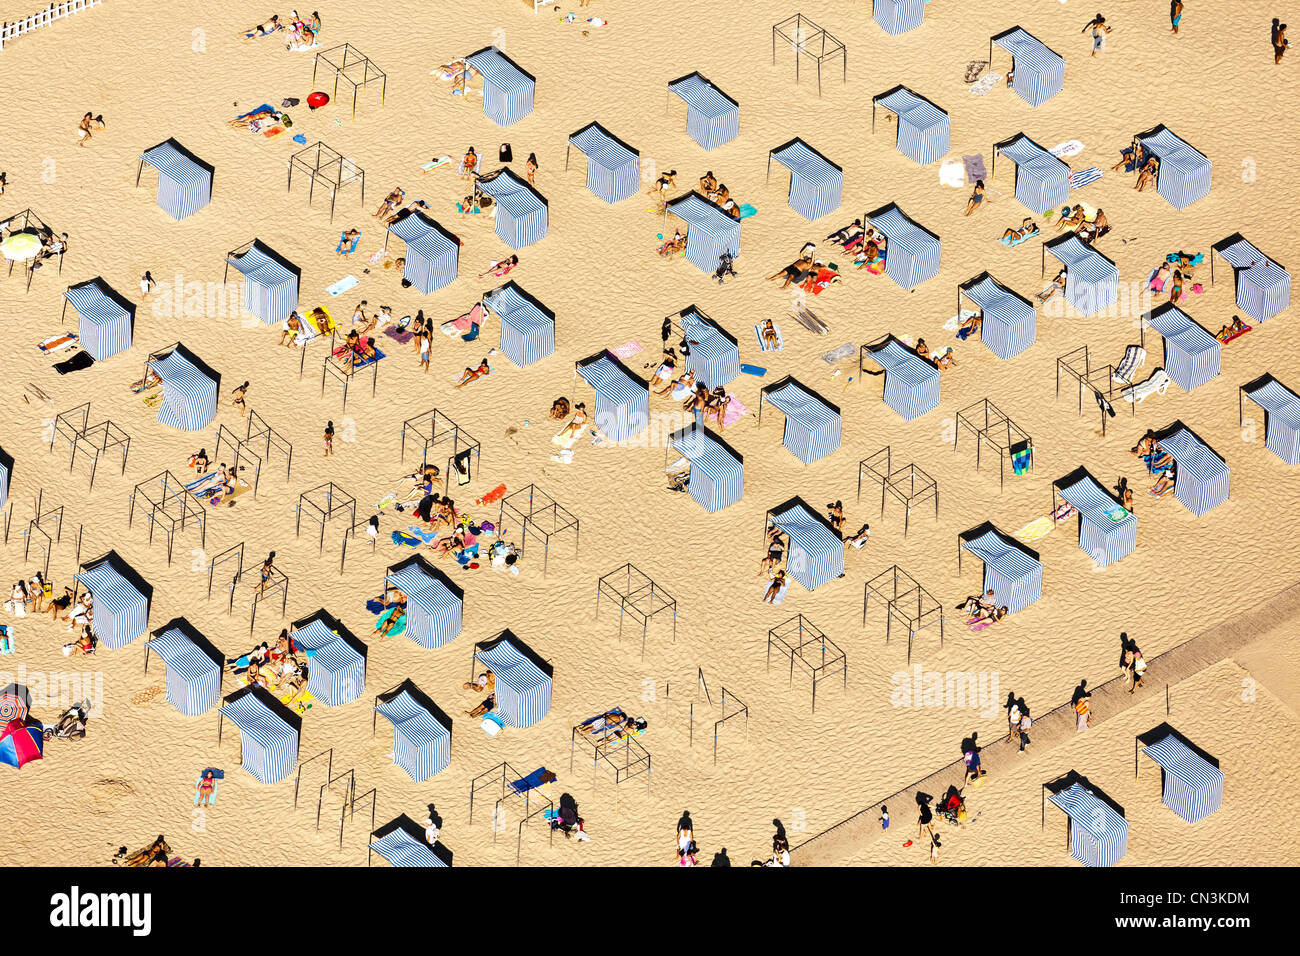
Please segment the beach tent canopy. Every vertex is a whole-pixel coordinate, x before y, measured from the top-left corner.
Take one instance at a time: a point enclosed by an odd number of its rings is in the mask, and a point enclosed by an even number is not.
[[[96,362],[130,349],[133,341],[133,331],[136,305],[112,288],[101,276],[69,287],[64,294],[66,302],[71,304],[78,313],[79,344]]]
[[[811,508],[801,497],[797,496],[768,511],[768,518],[788,536],[789,542],[786,565],[789,575],[809,591],[841,576],[844,572],[844,544],[840,536],[820,513]]]
[[[788,196],[788,205],[806,219],[814,220],[830,213],[841,206],[843,183],[843,169],[800,140],[796,138],[770,151],[769,158],[769,174],[772,159],[789,170],[791,175]]]
[[[1211,187],[1212,162],[1205,155],[1192,147],[1162,124],[1136,135],[1135,139],[1141,143],[1146,154],[1156,156],[1159,162],[1156,178],[1157,191],[1175,208],[1182,209],[1209,194]]]
[[[375,712],[391,722],[394,728],[394,760],[416,783],[425,780],[444,770],[450,763],[452,720],[408,678],[392,690],[380,695],[376,700]]]
[[[244,276],[243,303],[245,309],[266,324],[274,324],[284,321],[299,303],[300,268],[259,240],[255,238],[250,245],[241,251],[232,252],[227,255],[227,264],[233,267]]]
[[[479,72],[483,79],[483,112],[494,122],[503,127],[512,125],[533,111],[535,88],[535,77],[523,69],[495,46],[489,46],[466,57],[466,64]]]
[[[153,632],[146,644],[146,665],[149,652],[157,653],[164,662],[166,669],[166,699],[184,715],[195,716],[208,712],[220,702],[224,655],[184,617],[177,617]]]
[[[738,340],[696,306],[692,305],[679,312],[678,317],[690,353],[684,357],[684,366],[695,373],[697,382],[706,384],[710,389],[727,385],[740,375]]]
[[[712,150],[739,136],[738,103],[715,86],[698,71],[672,81],[668,85],[669,91],[678,96],[687,104],[687,134],[706,150]]]
[[[219,712],[221,718],[229,718],[241,732],[241,767],[263,784],[274,784],[289,776],[297,764],[300,744],[301,716],[260,685],[249,685],[227,696]]]
[[[1065,811],[1071,823],[1071,855],[1085,865],[1094,867],[1111,866],[1127,853],[1128,823],[1120,806],[1074,771],[1059,781],[1048,785],[1048,800]]]
[[[205,428],[216,416],[220,375],[180,343],[151,355],[147,363],[148,367],[160,376],[163,393],[156,420],[165,425],[183,430],[193,431]]]
[[[339,706],[358,698],[365,686],[367,647],[337,619],[321,608],[306,618],[293,622],[291,629],[291,638],[295,645],[310,653],[308,690],[326,706]]]
[[[1065,297],[1072,307],[1085,316],[1094,315],[1109,307],[1118,298],[1118,269],[1115,263],[1070,232],[1043,243],[1044,256],[1049,253],[1063,265],[1066,275]]]
[[[1237,232],[1212,246],[1211,265],[1211,280],[1213,281],[1213,256],[1217,253],[1230,263],[1233,268],[1236,291],[1236,305],[1252,317],[1262,323],[1290,306],[1291,276],[1285,268],[1265,255]]]
[[[93,595],[93,633],[104,646],[114,649],[127,645],[146,633],[153,589],[116,551],[111,550],[104,555],[82,565],[73,579]]]
[[[1266,446],[1290,466],[1300,463],[1300,397],[1270,374],[1266,374],[1241,387],[1241,393],[1265,410]]]
[[[1220,354],[1221,344],[1216,337],[1170,301],[1154,309],[1143,317],[1150,326],[1160,333],[1164,341],[1164,368],[1174,382],[1185,391],[1190,391],[1218,376],[1220,372]]]
[[[990,38],[989,62],[992,63],[992,48],[996,46],[1006,51],[1013,59],[1014,68],[1013,91],[1032,107],[1039,106],[1063,90],[1065,71],[1064,59],[1022,28],[1017,26]]]
[[[892,111],[897,118],[896,149],[923,166],[936,161],[947,153],[950,145],[950,120],[947,112],[905,86],[900,85],[873,97],[873,133],[876,106]]]
[[[576,373],[595,390],[595,406],[592,422],[609,440],[617,442],[632,438],[649,426],[649,384],[629,369],[612,352],[606,351],[591,356],[576,363]]]
[[[497,316],[500,322],[500,349],[516,366],[523,367],[530,365],[554,353],[555,349],[555,314],[511,279],[496,289],[484,294],[482,298],[482,305]]]
[[[959,534],[960,548],[974,556],[984,564],[983,591],[992,590],[994,604],[1008,608],[1009,613],[1017,613],[1038,601],[1042,597],[1043,567],[1038,553],[1020,543],[1017,539],[1002,532],[989,521]]]
[[[922,24],[924,17],[924,8],[928,0],[872,0],[872,17],[879,26],[891,35],[897,36],[917,28]]]
[[[693,424],[670,435],[670,448],[685,457],[691,465],[687,486],[688,493],[708,511],[714,512],[737,502],[743,495],[743,457],[717,435],[700,426]]]
[[[452,867],[453,854],[440,841],[430,846],[425,839],[424,830],[408,817],[403,814],[371,834],[370,849],[377,853],[394,867]]]
[[[1036,216],[1060,207],[1069,200],[1070,166],[1030,139],[1023,132],[1005,141],[993,145],[994,176],[998,154],[1004,155],[1015,164],[1015,198]]]
[[[14,465],[14,457],[2,448],[0,448],[0,510],[8,501]]]
[[[1084,468],[1080,467],[1053,483],[1053,490],[1077,510],[1079,518],[1078,546],[1091,557],[1098,566],[1104,567],[1126,556],[1135,549],[1137,541],[1137,518]]]
[[[1198,518],[1229,499],[1230,469],[1222,457],[1179,420],[1154,435],[1158,444],[1174,458],[1177,466],[1174,495]]]
[[[841,444],[842,420],[839,408],[811,389],[797,381],[792,375],[761,389],[761,400],[771,404],[784,414],[785,420],[782,445],[806,465],[811,464],[838,449]]]
[[[980,334],[982,343],[1001,359],[1010,359],[1036,342],[1036,311],[1032,302],[999,282],[986,271],[959,286],[960,292],[977,304],[982,311]]]
[[[885,272],[904,289],[911,289],[921,282],[938,274],[940,268],[941,246],[940,237],[912,220],[894,202],[865,215],[871,225],[886,237],[885,260]]]
[[[727,251],[734,257],[739,255],[741,223],[703,196],[694,191],[665,204],[666,212],[670,212],[688,223],[685,257],[703,271],[713,273],[718,267],[721,254]]]
[[[1196,823],[1221,807],[1225,776],[1219,766],[1219,761],[1197,746],[1167,723],[1163,723],[1144,734],[1138,735],[1137,742],[1142,745],[1142,753],[1156,762],[1162,769],[1162,803],[1190,823]]]
[[[385,584],[403,592],[407,597],[404,633],[419,646],[429,649],[444,646],[459,636],[463,628],[463,589],[418,553],[386,569]]]
[[[482,664],[494,672],[496,681],[497,714],[508,727],[525,728],[538,722],[550,712],[553,676],[552,666],[506,628],[496,639],[476,644],[474,657]]]
[[[388,227],[388,232],[403,240],[406,246],[403,277],[422,293],[428,294],[447,286],[457,278],[460,242],[456,236],[418,210],[414,210]]]
[[[157,204],[175,220],[181,220],[195,213],[210,203],[214,168],[186,149],[174,139],[169,139],[141,153],[137,181],[138,186],[143,166],[147,164],[156,169],[158,174]]]
[[[538,242],[548,234],[548,202],[530,183],[505,166],[498,170],[479,179],[474,185],[478,191],[492,196],[498,204],[495,231],[500,238],[514,249],[520,249]]]
[[[568,136],[568,143],[586,155],[588,162],[586,183],[589,190],[607,203],[615,203],[630,197],[638,192],[640,183],[639,152],[612,134],[597,122],[593,122]],[[566,150],[566,168],[568,158]]]
[[[883,401],[907,420],[913,420],[939,405],[940,371],[934,364],[890,333],[883,341],[863,347],[871,359],[881,366],[885,379]]]

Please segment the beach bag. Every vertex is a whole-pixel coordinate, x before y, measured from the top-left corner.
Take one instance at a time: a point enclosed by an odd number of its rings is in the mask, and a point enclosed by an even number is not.
[[[510,143],[502,143],[499,148],[499,162],[504,163],[508,163],[512,162],[512,148]]]
[[[296,107],[300,102],[299,98],[287,97],[282,100],[282,108],[287,108]]]
[[[1075,706],[1076,714],[1080,715],[1089,714],[1089,707],[1086,699],[1080,699]]]

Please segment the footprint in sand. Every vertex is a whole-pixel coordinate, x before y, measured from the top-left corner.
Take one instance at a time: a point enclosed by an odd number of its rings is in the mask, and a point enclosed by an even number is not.
[[[111,813],[118,809],[122,801],[134,795],[134,788],[124,780],[117,778],[104,778],[95,782],[88,787],[90,798],[90,808],[91,812],[102,815]]]

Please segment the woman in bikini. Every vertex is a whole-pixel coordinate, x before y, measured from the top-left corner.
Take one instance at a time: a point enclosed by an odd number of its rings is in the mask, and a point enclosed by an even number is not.
[[[766,542],[767,552],[766,557],[760,561],[759,577],[771,575],[780,563],[783,557],[785,548],[785,541],[778,526],[773,525],[768,529]]]
[[[239,408],[241,413],[241,418],[246,417],[247,413],[246,397],[250,382],[246,381],[232,392],[232,405]]]
[[[764,351],[778,349],[780,348],[780,338],[775,328],[773,320],[765,319],[762,329],[762,335],[764,346]]]
[[[577,437],[581,432],[588,421],[585,403],[578,402],[574,411],[573,417],[569,423],[563,427],[557,437],[562,441]]]
[[[1066,284],[1066,270],[1061,270],[1058,274],[1046,288],[1035,295],[1037,301],[1041,304],[1046,302],[1059,292],[1064,291]]]
[[[981,205],[984,200],[985,186],[982,179],[976,181],[973,191],[963,215],[968,217]]]
[[[763,599],[763,603],[774,604],[776,598],[780,593],[785,584],[786,571],[782,570],[776,572],[772,579],[771,583],[765,593]]]
[[[467,151],[463,158],[460,171],[460,174],[463,179],[472,180],[478,167],[478,158],[472,145]]]
[[[1072,209],[1068,215],[1062,217],[1057,224],[1057,232],[1067,229],[1074,230],[1085,221],[1086,216],[1082,206],[1077,204]]]
[[[1159,162],[1157,158],[1152,155],[1147,161],[1143,167],[1134,188],[1138,191],[1144,191],[1147,186],[1153,181],[1158,171],[1159,166]]]
[[[487,359],[485,356],[481,361],[479,366],[475,368],[466,368],[461,378],[458,382],[455,387],[459,388],[477,379],[487,375],[490,371],[490,367]]]
[[[843,537],[845,518],[842,501],[839,500],[827,506],[828,518],[833,528],[842,539]]]
[[[1170,289],[1170,302],[1176,304],[1179,300],[1182,294],[1184,277],[1181,270],[1176,269],[1173,274],[1173,280]]]
[[[665,199],[669,191],[675,187],[675,178],[677,174],[677,170],[673,169],[658,177],[650,187],[646,191],[647,194],[659,198],[661,202]]]
[[[490,265],[487,271],[478,277],[483,278],[491,275],[494,277],[501,277],[506,275],[519,264],[518,255],[511,255],[510,257],[495,261]]]

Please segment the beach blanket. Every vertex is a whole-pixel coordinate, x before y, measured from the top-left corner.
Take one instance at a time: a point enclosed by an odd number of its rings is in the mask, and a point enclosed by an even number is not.
[[[352,275],[348,275],[327,287],[326,290],[331,296],[337,296],[351,289],[359,284],[359,279]]]
[[[1058,158],[1064,158],[1075,155],[1083,151],[1085,147],[1083,143],[1077,139],[1067,141],[1057,145],[1049,151],[1052,155]]]
[[[966,175],[966,179],[968,183],[972,183],[978,180],[984,180],[987,176],[987,171],[982,153],[971,156],[963,156],[962,159]]]
[[[643,349],[638,340],[632,340],[628,342],[608,350],[614,355],[621,360],[625,361],[640,353]]]
[[[422,173],[425,173],[441,167],[451,165],[452,161],[451,156],[442,156],[436,158],[421,166]]]
[[[973,95],[983,96],[987,95],[992,89],[1002,81],[1003,77],[1000,73],[987,73],[971,86],[970,91]]]
[[[356,360],[350,368],[353,372],[366,367],[379,361],[386,357],[384,352],[375,347],[373,356],[366,357],[358,356]],[[341,359],[347,355],[351,350],[347,345],[335,348],[332,353],[335,359]]]
[[[1040,234],[1040,230],[1036,227],[1033,232],[1020,236],[1008,238],[1004,237],[999,239],[999,242],[1009,247],[1014,247]]]
[[[401,531],[394,530],[391,535],[391,539],[394,545],[402,546],[403,545],[414,547],[420,544],[420,539]]]
[[[63,333],[50,337],[37,344],[40,350],[48,354],[60,351],[67,348],[75,347],[79,340],[79,335],[75,333]]]
[[[784,349],[784,343],[782,333],[779,325],[774,323],[773,327],[775,331],[777,342],[776,346],[770,346],[765,344],[762,333],[762,329],[760,325],[753,326],[758,344],[760,350],[764,352],[773,351],[779,351]]]
[[[454,319],[442,324],[441,328],[443,333],[453,337],[457,337],[470,330],[473,325],[479,325],[481,328],[485,321],[485,311],[480,303],[476,303],[469,312],[463,314]]]
[[[1069,184],[1071,189],[1077,189],[1096,181],[1102,178],[1103,172],[1100,167],[1092,167],[1072,173],[1070,177]]]
[[[828,352],[821,355],[822,360],[828,364],[833,364],[844,359],[853,356],[857,351],[857,347],[851,342],[842,345]]]
[[[748,410],[735,395],[729,392],[727,393],[730,400],[723,417],[723,426],[729,426],[733,424],[749,412]]]
[[[1225,344],[1229,343],[1249,332],[1253,330],[1251,326],[1245,326],[1242,330],[1226,334],[1216,334],[1216,337],[1220,343]]]
[[[966,186],[965,168],[961,158],[951,157],[944,160],[939,169],[939,180],[941,186],[960,188]]]
[[[88,352],[82,351],[75,354],[67,360],[62,362],[56,363],[53,367],[59,375],[64,375],[74,371],[84,370],[94,364],[94,360]]]
[[[516,793],[521,795],[531,790],[538,789],[557,779],[553,773],[549,773],[545,767],[540,767],[526,776],[510,783],[511,789]]]

